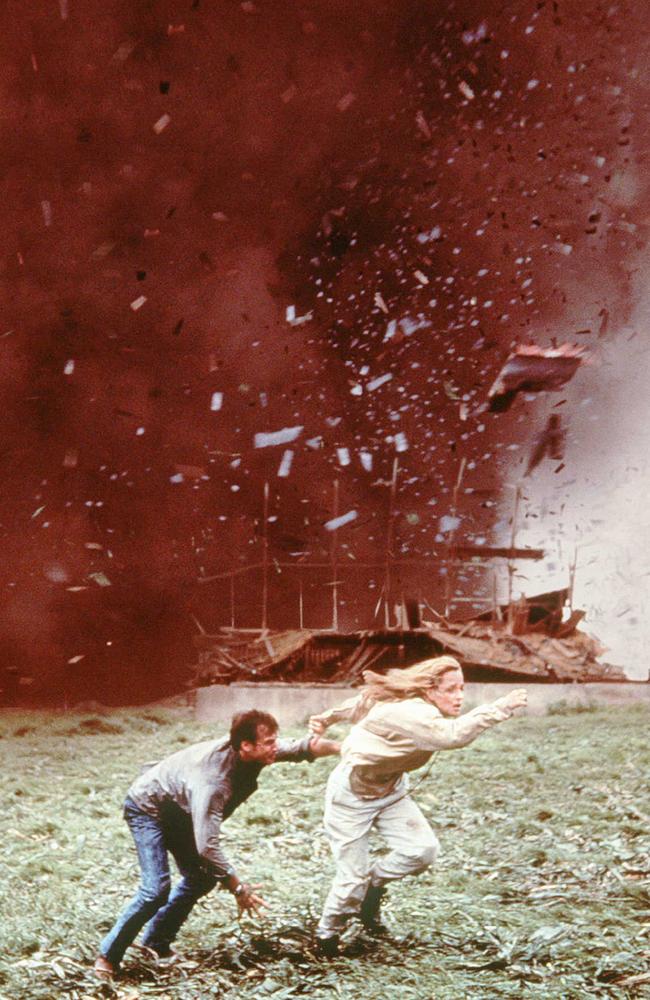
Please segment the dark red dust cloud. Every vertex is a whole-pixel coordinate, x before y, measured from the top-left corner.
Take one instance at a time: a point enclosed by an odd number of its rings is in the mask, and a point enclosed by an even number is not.
[[[633,264],[647,243],[645,26],[639,7],[626,2],[349,2],[56,0],[26,4],[8,0],[3,19],[3,317],[0,332],[3,447],[1,659],[25,699],[62,705],[88,697],[115,703],[156,697],[182,689],[198,620],[208,629],[231,622],[229,580],[199,581],[261,562],[265,481],[269,483],[270,626],[297,625],[297,574],[286,563],[329,561],[333,541],[326,522],[349,514],[336,536],[341,572],[341,627],[370,626],[381,593],[382,571],[353,565],[384,561],[391,476],[398,457],[392,555],[413,562],[433,557],[454,530],[467,542],[507,544],[509,529],[496,523],[504,480],[522,475],[546,420],[529,397],[502,414],[480,411],[495,377],[514,345],[577,343],[594,354],[616,341],[634,311]],[[331,611],[330,570],[303,570],[307,625],[327,625]],[[438,607],[445,584],[439,568],[426,563],[396,572],[394,597],[415,589]],[[260,624],[260,576],[257,570],[236,576],[236,625]],[[482,584],[470,571],[456,581],[458,595]]]

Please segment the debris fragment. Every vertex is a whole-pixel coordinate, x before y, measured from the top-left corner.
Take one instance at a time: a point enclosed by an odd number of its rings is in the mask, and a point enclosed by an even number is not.
[[[609,311],[607,308],[603,307],[598,314],[601,319],[600,328],[599,326],[598,336],[601,337],[605,336],[608,327],[609,319]]]
[[[141,295],[134,300],[130,303],[130,307],[134,312],[139,310],[147,301],[147,296]]]
[[[422,111],[418,110],[415,117],[416,124],[421,133],[424,135],[426,139],[431,139],[432,135],[431,130]]]
[[[44,223],[46,227],[50,226],[52,222],[52,210],[50,201],[46,200],[41,201],[41,205]]]
[[[64,375],[68,376],[74,373],[75,366],[75,362],[73,359],[69,359],[66,363],[64,367]]]
[[[286,322],[293,326],[298,326],[310,321],[313,317],[313,311],[309,311],[301,316],[297,316],[296,313],[295,305],[289,305],[286,309]]]
[[[473,100],[475,96],[474,92],[467,82],[463,80],[461,80],[458,85],[458,89],[462,94],[465,97],[469,100]]]
[[[338,461],[341,466],[346,466],[350,464],[350,454],[348,448],[344,447],[340,447],[336,449]]]
[[[116,245],[114,241],[106,241],[98,246],[92,253],[91,256],[94,259],[103,259],[111,252]]]
[[[223,401],[223,392],[217,391],[212,393],[210,407],[211,411],[215,412],[219,411],[222,407]]]
[[[337,109],[342,112],[346,111],[352,104],[356,100],[356,96],[353,92],[349,92],[341,98],[337,103]]]
[[[167,126],[171,120],[171,116],[165,112],[153,125],[153,130],[157,135],[161,133]]]
[[[279,468],[277,474],[279,478],[285,478],[289,476],[294,455],[294,451],[290,449],[286,449],[283,453]]]
[[[129,39],[121,43],[120,45],[113,55],[111,61],[115,63],[124,63],[136,46],[136,41]]]
[[[366,391],[371,392],[383,385],[387,382],[391,380],[393,377],[392,373],[386,373],[386,374],[376,377],[366,384]]]
[[[289,427],[273,432],[259,432],[254,435],[254,447],[257,448],[271,447],[291,442],[297,439],[303,431],[303,425]]]
[[[357,510],[350,510],[345,514],[328,521],[324,524],[325,529],[329,531],[333,531],[349,523],[357,518],[358,514]]]
[[[295,97],[297,93],[297,89],[296,85],[292,83],[281,95],[281,99],[283,103],[287,104]]]
[[[518,392],[522,391],[531,393],[558,390],[572,378],[584,357],[583,349],[566,344],[557,348],[543,349],[534,345],[518,347],[515,353],[509,356],[488,393],[489,411],[494,412],[504,412],[509,408]]]
[[[558,461],[562,460],[566,435],[566,431],[562,428],[560,415],[551,414],[545,428],[537,438],[532,449],[524,475],[528,476],[541,462],[547,454],[550,459]]]

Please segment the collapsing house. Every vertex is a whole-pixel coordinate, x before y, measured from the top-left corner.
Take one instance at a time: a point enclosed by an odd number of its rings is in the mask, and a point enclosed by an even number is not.
[[[363,670],[407,666],[425,658],[447,653],[459,659],[468,681],[560,682],[625,681],[626,677],[620,668],[597,662],[604,650],[598,641],[577,627],[585,612],[574,610],[564,619],[569,590],[563,589],[520,600],[463,621],[450,622],[441,617],[434,622],[421,619],[418,602],[406,602],[403,628],[379,629],[345,632],[327,630],[298,629],[279,632],[223,628],[213,635],[202,633],[193,639],[199,655],[192,682],[198,686],[246,681],[355,684],[361,683]]]

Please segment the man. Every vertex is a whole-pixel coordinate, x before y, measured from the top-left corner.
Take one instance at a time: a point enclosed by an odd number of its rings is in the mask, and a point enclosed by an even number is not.
[[[385,930],[380,919],[380,905],[389,882],[422,872],[435,862],[439,844],[428,822],[410,796],[407,773],[425,765],[435,751],[462,748],[474,741],[481,733],[511,718],[515,710],[526,706],[526,692],[522,688],[460,716],[464,695],[464,681],[460,664],[451,656],[442,656],[380,675],[369,670],[364,672],[365,685],[358,696],[310,720],[310,730],[320,736],[331,723],[348,720],[354,724],[341,749],[341,761],[330,777],[326,795],[324,825],[338,868],[317,929],[318,949],[327,958],[338,954],[340,934],[351,917],[358,916],[369,933],[380,934]],[[389,852],[370,863],[369,838],[373,828],[387,841]]]
[[[233,894],[240,911],[258,911],[267,904],[254,887],[241,880],[220,845],[221,824],[257,789],[257,778],[263,767],[278,762],[308,761],[339,752],[339,744],[316,736],[278,740],[278,724],[274,717],[255,709],[233,717],[229,737],[200,743],[179,751],[147,769],[129,788],[123,812],[134,839],[141,870],[141,885],[103,941],[94,968],[100,978],[110,978],[117,972],[125,951],[146,923],[143,945],[160,958],[173,955],[171,944],[198,899],[220,884]],[[170,894],[169,852],[173,855],[182,878]]]

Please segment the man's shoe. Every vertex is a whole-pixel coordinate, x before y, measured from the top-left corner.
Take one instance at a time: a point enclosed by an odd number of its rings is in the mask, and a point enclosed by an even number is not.
[[[334,935],[327,937],[316,937],[316,954],[325,958],[333,958],[339,955],[339,935]]]
[[[102,955],[99,955],[96,959],[93,968],[94,974],[100,979],[104,981],[110,981],[116,974],[117,970],[109,960]]]
[[[386,892],[386,888],[382,886],[378,887],[370,885],[367,890],[362,902],[359,916],[364,929],[370,934],[374,936],[383,936],[389,933],[388,929],[381,920],[380,912],[382,899]]]

